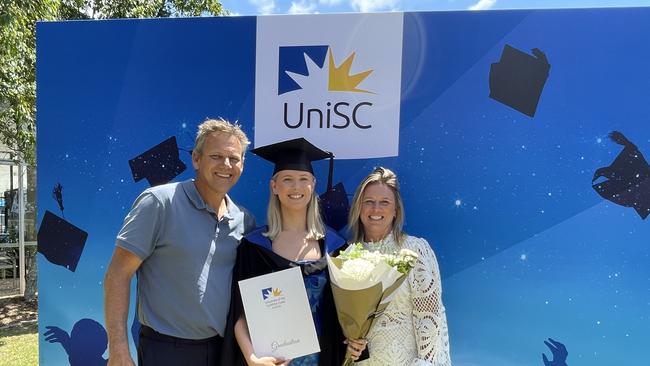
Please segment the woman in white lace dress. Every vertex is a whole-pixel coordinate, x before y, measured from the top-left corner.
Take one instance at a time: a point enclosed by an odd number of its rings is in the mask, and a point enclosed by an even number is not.
[[[398,366],[433,365],[438,366],[451,365],[449,349],[448,332],[445,310],[441,297],[441,280],[437,261],[434,253],[426,240],[408,235],[403,232],[404,210],[397,177],[391,170],[379,167],[364,179],[355,192],[349,218],[349,226],[352,232],[352,242],[362,242],[369,250],[378,250],[384,253],[391,253],[402,248],[407,248],[419,254],[418,262],[409,274],[408,278],[397,291],[395,297],[384,313],[380,315],[367,336],[369,355],[368,359],[355,363],[360,366]]]

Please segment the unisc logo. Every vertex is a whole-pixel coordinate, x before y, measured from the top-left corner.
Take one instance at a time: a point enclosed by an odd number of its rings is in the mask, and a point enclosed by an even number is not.
[[[386,13],[380,14],[315,15],[294,16],[258,17],[257,22],[255,84],[254,145],[260,146],[295,138],[303,137],[323,149],[334,153],[337,159],[352,159],[397,156],[399,151],[399,134],[401,91],[401,76],[403,13]]]
[[[270,297],[278,297],[282,295],[282,291],[278,288],[265,288],[261,290],[263,299],[264,300],[268,299]]]
[[[372,128],[372,122],[363,118],[367,109],[372,108],[373,104],[370,100],[358,100],[352,103],[342,97],[344,93],[355,93],[373,95],[372,91],[364,89],[360,84],[373,73],[372,68],[351,75],[351,71],[355,57],[355,52],[347,55],[345,59],[337,64],[332,48],[326,45],[313,45],[309,46],[279,46],[278,89],[278,96],[291,95],[292,98],[286,98],[283,103],[283,121],[285,126],[290,129],[306,128],[311,129],[319,129],[328,128],[340,129],[351,128],[368,129]],[[304,92],[318,98],[296,98],[294,94]]]
[[[276,309],[282,307],[286,302],[285,297],[281,289],[269,287],[270,288],[265,288],[261,290],[262,299],[266,307],[272,309]]]

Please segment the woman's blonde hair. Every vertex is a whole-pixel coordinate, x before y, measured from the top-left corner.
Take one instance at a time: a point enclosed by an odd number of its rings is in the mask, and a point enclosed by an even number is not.
[[[398,180],[396,174],[388,168],[380,167],[376,167],[369,175],[365,177],[356,189],[349,214],[348,226],[352,234],[352,242],[362,242],[364,238],[363,224],[360,219],[363,194],[368,186],[374,184],[383,184],[389,188],[393,193],[395,197],[395,205],[396,213],[392,225],[392,229],[393,235],[397,244],[402,244],[405,234],[403,231],[404,215],[404,211],[403,202],[400,193]]]
[[[319,240],[325,236],[325,227],[320,212],[319,199],[314,190],[307,207],[306,219],[307,229],[307,234],[306,239],[311,240]],[[268,231],[262,234],[273,241],[282,230],[282,216],[281,205],[278,197],[271,189],[267,212],[267,219]],[[274,180],[277,176],[277,172],[271,179]]]

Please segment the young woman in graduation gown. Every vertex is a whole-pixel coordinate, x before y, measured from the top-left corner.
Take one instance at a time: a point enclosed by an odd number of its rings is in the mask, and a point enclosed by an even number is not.
[[[346,341],[341,331],[337,317],[328,276],[325,254],[337,251],[346,243],[336,232],[323,224],[315,191],[315,179],[310,162],[330,156],[303,139],[296,139],[254,149],[253,153],[276,164],[270,183],[270,197],[267,213],[267,225],[257,229],[242,239],[238,249],[233,275],[231,302],[221,361],[221,365],[254,365],[329,366],[342,364],[347,349],[356,359],[365,346],[365,340]],[[248,330],[238,285],[238,281],[285,269],[292,267],[300,267],[312,312],[321,352],[291,360],[283,360],[254,354]]]

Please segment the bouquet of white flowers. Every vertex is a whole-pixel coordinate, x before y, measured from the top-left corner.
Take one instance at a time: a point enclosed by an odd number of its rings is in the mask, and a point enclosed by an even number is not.
[[[384,311],[390,302],[394,293],[405,280],[408,273],[414,266],[418,257],[416,253],[406,248],[392,254],[383,254],[379,252],[364,249],[362,244],[351,245],[337,257],[327,256],[331,284],[339,321],[345,336],[350,339],[357,339],[364,338],[371,328],[376,317]],[[348,355],[343,365],[348,365],[353,362]]]

